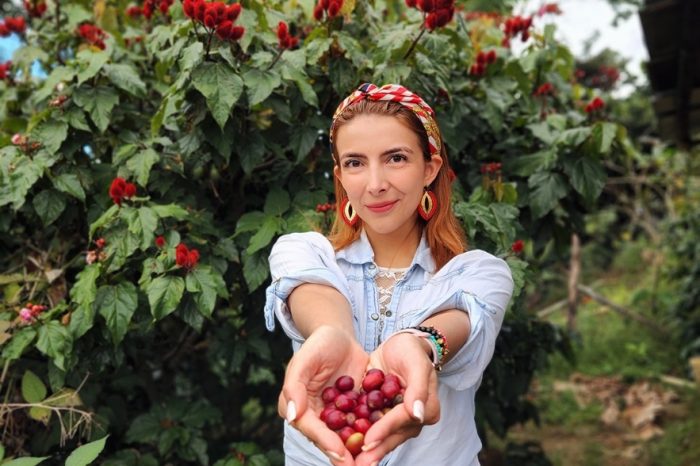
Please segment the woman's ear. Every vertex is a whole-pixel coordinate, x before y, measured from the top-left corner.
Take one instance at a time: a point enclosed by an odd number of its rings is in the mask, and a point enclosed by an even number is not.
[[[340,181],[342,182],[341,173],[341,171],[338,165],[336,165],[338,164],[334,165],[333,172],[334,176]]]
[[[435,179],[443,163],[442,157],[436,154],[433,154],[428,162],[426,161],[424,181],[424,186],[429,186]]]

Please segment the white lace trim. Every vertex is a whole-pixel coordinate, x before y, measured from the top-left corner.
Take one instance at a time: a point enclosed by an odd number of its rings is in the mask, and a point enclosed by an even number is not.
[[[410,268],[390,268],[378,267],[378,271],[374,278],[377,285],[378,293],[378,297],[379,311],[382,316],[386,315],[396,283],[404,277]]]

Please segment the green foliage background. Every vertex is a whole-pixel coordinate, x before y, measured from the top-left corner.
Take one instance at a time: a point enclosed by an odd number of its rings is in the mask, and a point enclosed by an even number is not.
[[[524,398],[535,370],[555,348],[566,352],[567,341],[560,331],[526,313],[523,289],[566,250],[571,232],[582,230],[584,214],[594,208],[607,178],[601,161],[626,156],[629,149],[624,128],[582,110],[594,93],[573,80],[574,60],[569,50],[554,40],[552,27],[536,28],[523,51],[515,55],[500,45],[503,33],[491,19],[467,21],[460,12],[448,27],[422,35],[410,56],[406,56],[422,25],[422,15],[399,1],[346,2],[343,16],[323,23],[312,20],[312,1],[242,1],[245,36],[237,43],[209,41],[175,2],[168,18],[157,14],[150,22],[125,16],[127,1],[71,1],[50,4],[45,19],[34,19],[13,59],[14,79],[0,82],[0,238],[3,387],[9,400],[27,401],[20,383],[30,371],[36,402],[55,406],[54,395],[64,393],[95,417],[67,446],[110,434],[104,465],[193,464],[280,464],[281,423],[276,416],[276,399],[291,345],[283,335],[266,333],[262,314],[269,248],[278,234],[328,228],[330,214],[315,212],[316,204],[332,201],[331,163],[327,135],[331,114],[340,100],[362,82],[402,83],[435,105],[455,173],[455,210],[467,230],[471,244],[506,258],[516,278],[516,297],[499,338],[497,352],[479,391],[478,424],[502,436],[513,424],[537,417],[535,407]],[[3,441],[12,454],[50,455],[56,462],[66,456],[57,415],[15,409],[4,418],[15,427]],[[118,175],[138,184],[138,196],[119,207],[108,196],[109,183]],[[108,32],[105,51],[84,45],[74,29],[87,20]],[[201,263],[189,273],[174,264],[174,248],[180,241],[201,251]],[[275,28],[283,19],[302,40],[298,50],[278,51]],[[467,72],[480,50],[496,50],[498,58],[481,78]],[[19,321],[17,312],[29,301],[51,308],[28,326]],[[87,265],[84,258],[97,237],[106,239],[105,259]],[[29,149],[10,143],[16,132],[39,144]],[[532,95],[544,81],[557,88],[553,96]],[[44,80],[32,76],[29,68],[37,59],[48,75]],[[482,163],[502,162],[499,173],[482,174]],[[510,250],[515,239],[526,241],[521,257]],[[166,237],[166,248],[155,247],[155,235]]]

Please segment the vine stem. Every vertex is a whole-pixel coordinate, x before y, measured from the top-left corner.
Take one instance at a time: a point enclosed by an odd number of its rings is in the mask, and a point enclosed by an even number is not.
[[[209,32],[209,35],[206,47],[206,53],[205,57],[208,61],[210,55],[210,51],[212,39],[213,38],[214,30],[213,30]]]
[[[267,69],[268,71],[273,68],[276,63],[278,62],[282,55],[285,49],[283,48],[281,48],[278,52],[274,59],[268,67]]]
[[[425,26],[423,25],[419,34],[414,40],[410,47],[406,53],[403,58],[405,60],[410,56],[417,44],[420,39],[425,32],[426,30]]]

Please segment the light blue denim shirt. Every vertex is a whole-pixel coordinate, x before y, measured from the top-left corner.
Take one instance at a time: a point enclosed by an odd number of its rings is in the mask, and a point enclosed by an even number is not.
[[[492,357],[496,340],[513,288],[511,273],[505,261],[481,250],[472,250],[456,256],[437,272],[427,241],[423,235],[406,275],[396,283],[387,312],[380,317],[378,306],[378,292],[375,280],[377,270],[372,249],[364,230],[359,239],[336,253],[327,238],[316,232],[286,234],[279,238],[273,247],[269,258],[272,281],[266,291],[265,317],[267,328],[274,331],[276,318],[291,341],[295,352],[305,341],[294,324],[285,301],[295,287],[305,283],[314,283],[332,286],[345,296],[351,305],[356,338],[368,353],[397,330],[418,325],[437,312],[450,309],[458,309],[470,314],[471,331],[468,341],[439,372],[439,397],[441,405],[441,418],[437,424],[424,427],[417,437],[406,441],[383,459],[381,465],[413,466],[427,464],[443,466],[478,466],[477,454],[481,448],[474,421],[474,398],[484,371]],[[285,423],[284,448],[287,466],[305,466],[330,465],[328,458],[298,431]]]

